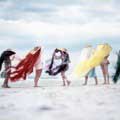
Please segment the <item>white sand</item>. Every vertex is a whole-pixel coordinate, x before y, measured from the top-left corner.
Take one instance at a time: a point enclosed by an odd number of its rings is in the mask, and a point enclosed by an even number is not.
[[[33,88],[33,81],[31,80],[26,80],[28,81],[16,82],[9,85],[13,88],[9,89],[6,89],[0,88],[0,120],[120,120],[120,84],[114,85],[115,84],[107,85],[100,85],[96,86],[92,84],[94,83],[89,83],[89,85],[85,86],[81,86],[81,81],[73,81],[73,82],[70,87],[63,87],[61,86],[62,82],[59,80],[41,80],[40,83],[41,87],[37,88]],[[3,81],[1,79],[0,81],[0,85],[1,85]]]

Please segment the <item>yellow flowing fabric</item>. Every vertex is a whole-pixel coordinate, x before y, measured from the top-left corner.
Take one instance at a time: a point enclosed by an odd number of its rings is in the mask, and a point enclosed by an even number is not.
[[[101,63],[104,59],[107,55],[108,56],[112,49],[110,45],[106,44],[102,44],[98,45],[96,49],[89,59],[87,60],[82,61],[75,67],[74,74],[76,77],[80,77],[84,76],[93,68],[101,64]]]

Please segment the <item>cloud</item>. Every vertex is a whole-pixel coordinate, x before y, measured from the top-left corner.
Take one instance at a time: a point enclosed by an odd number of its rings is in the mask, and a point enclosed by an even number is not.
[[[97,20],[100,21],[104,20],[108,21],[111,20],[113,21],[118,19],[120,20],[117,16],[120,16],[120,9],[119,4],[118,6],[119,1],[111,0],[89,0],[91,1],[85,0],[73,0],[75,1],[69,0],[60,1],[52,0],[51,1],[45,0],[46,1],[40,0],[29,0],[29,2],[26,0],[18,1],[20,0],[8,0],[10,1],[1,2],[0,7],[1,12],[0,13],[0,17],[1,19],[10,20],[18,20],[20,19],[32,21],[45,21],[55,23],[77,23],[81,24],[87,23],[91,21]]]
[[[50,0],[29,0],[29,2],[26,0],[1,0],[0,3],[0,47],[2,48],[10,46],[16,48],[23,49],[27,49],[35,45],[35,40],[43,40],[42,44],[50,48],[62,46],[69,47],[74,47],[76,48],[80,46],[80,44],[91,41],[96,41],[99,39],[103,39],[105,38],[109,42],[112,38],[112,42],[114,38],[120,38],[119,32],[120,30],[120,9],[119,0],[88,0],[66,0],[62,1]],[[4,42],[8,40],[7,44]]]
[[[93,39],[93,40],[100,37],[113,37],[111,38],[118,36],[120,37],[119,33],[120,29],[120,23],[111,23],[111,24],[104,22],[95,22],[87,24],[82,25],[82,26],[79,24],[59,24],[61,25],[49,23],[43,22],[29,22],[23,21],[19,20],[21,21],[0,21],[0,39],[3,40],[3,39],[7,40],[11,39],[15,40],[16,38],[16,44],[19,40],[22,41],[31,41],[39,39],[43,39],[46,43],[48,45],[63,44],[72,44],[75,40],[77,44],[80,41],[85,40],[89,40]]]

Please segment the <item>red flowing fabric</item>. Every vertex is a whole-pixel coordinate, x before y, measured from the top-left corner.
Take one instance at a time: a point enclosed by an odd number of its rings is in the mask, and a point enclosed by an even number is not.
[[[29,53],[27,54],[25,58],[21,61],[19,62],[21,63],[17,63],[19,64],[15,67],[15,71],[11,72],[10,79],[13,83],[14,82],[21,80],[20,79],[26,80],[27,75],[32,73],[33,72],[33,68],[37,60],[40,55],[41,49],[40,49],[38,50],[34,53],[35,54]]]

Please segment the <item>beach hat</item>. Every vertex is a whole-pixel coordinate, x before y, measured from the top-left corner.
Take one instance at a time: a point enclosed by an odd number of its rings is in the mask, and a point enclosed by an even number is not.
[[[61,48],[57,49],[60,50],[64,52],[68,51],[67,50],[66,48]]]
[[[12,49],[8,48],[9,49],[5,49],[8,51],[12,51]]]
[[[85,47],[86,48],[92,47],[92,45],[88,44],[86,44]]]

